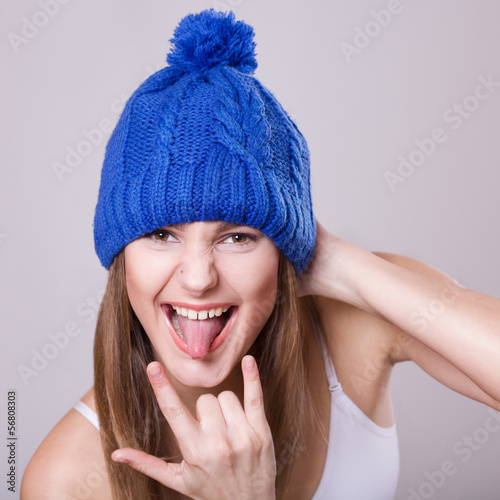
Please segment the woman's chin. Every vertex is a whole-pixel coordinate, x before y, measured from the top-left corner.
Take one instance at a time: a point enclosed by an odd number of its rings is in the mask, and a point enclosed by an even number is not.
[[[164,364],[169,374],[179,383],[186,387],[195,388],[205,388],[210,389],[218,386],[226,382],[237,363],[236,359],[230,367],[227,363],[221,363],[214,360],[210,361],[200,360],[186,360],[185,362],[170,364],[171,363]]]

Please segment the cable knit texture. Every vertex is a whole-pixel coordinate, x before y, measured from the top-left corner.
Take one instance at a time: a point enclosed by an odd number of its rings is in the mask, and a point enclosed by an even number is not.
[[[298,275],[305,269],[312,255],[316,231],[310,193],[309,154],[306,142],[294,123],[271,93],[252,75],[257,66],[252,27],[240,21],[235,21],[234,14],[209,10],[184,17],[174,33],[173,47],[167,58],[169,65],[148,78],[131,96],[107,145],[94,223],[95,248],[103,266],[108,269],[116,255],[131,241],[158,228],[172,224],[199,221],[225,221],[254,227],[273,240],[293,264]]]

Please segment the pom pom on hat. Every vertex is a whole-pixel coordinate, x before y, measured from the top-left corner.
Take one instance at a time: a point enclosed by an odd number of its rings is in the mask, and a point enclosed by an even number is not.
[[[252,74],[257,67],[255,52],[254,32],[252,27],[240,21],[236,21],[233,12],[228,13],[220,12],[210,9],[197,14],[190,14],[183,18],[176,29],[173,37],[170,41],[174,47],[167,56],[167,62],[171,65],[186,73],[198,71],[202,73],[216,66],[232,66],[243,73]]]

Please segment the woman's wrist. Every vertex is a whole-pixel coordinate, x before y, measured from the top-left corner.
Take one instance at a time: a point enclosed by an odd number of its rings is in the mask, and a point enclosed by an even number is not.
[[[339,300],[372,312],[370,307],[366,301],[363,292],[363,286],[367,284],[371,274],[380,259],[372,253],[360,246],[351,242],[334,237],[330,242],[332,250],[331,255],[332,257],[324,268],[324,272],[321,279],[327,297]]]
[[[357,244],[344,240],[329,232],[318,223],[318,231],[314,256],[308,268],[299,279],[301,295],[317,295],[341,301],[357,307],[380,317],[374,295],[378,293],[381,277],[386,273],[391,272],[391,264]]]
[[[357,281],[362,278],[357,270],[366,266],[370,258],[375,256],[360,246],[340,238],[329,232],[318,223],[318,231],[314,255],[308,268],[299,279],[301,294],[305,295],[309,294],[322,296],[360,306],[361,298]]]

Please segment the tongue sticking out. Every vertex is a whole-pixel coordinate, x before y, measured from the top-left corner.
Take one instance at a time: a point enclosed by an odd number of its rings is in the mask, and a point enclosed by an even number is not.
[[[226,319],[224,315],[203,320],[192,320],[178,314],[177,318],[179,326],[186,340],[187,348],[189,355],[194,359],[201,359],[205,357],[209,350],[212,343],[215,338],[221,331],[225,323]]]

